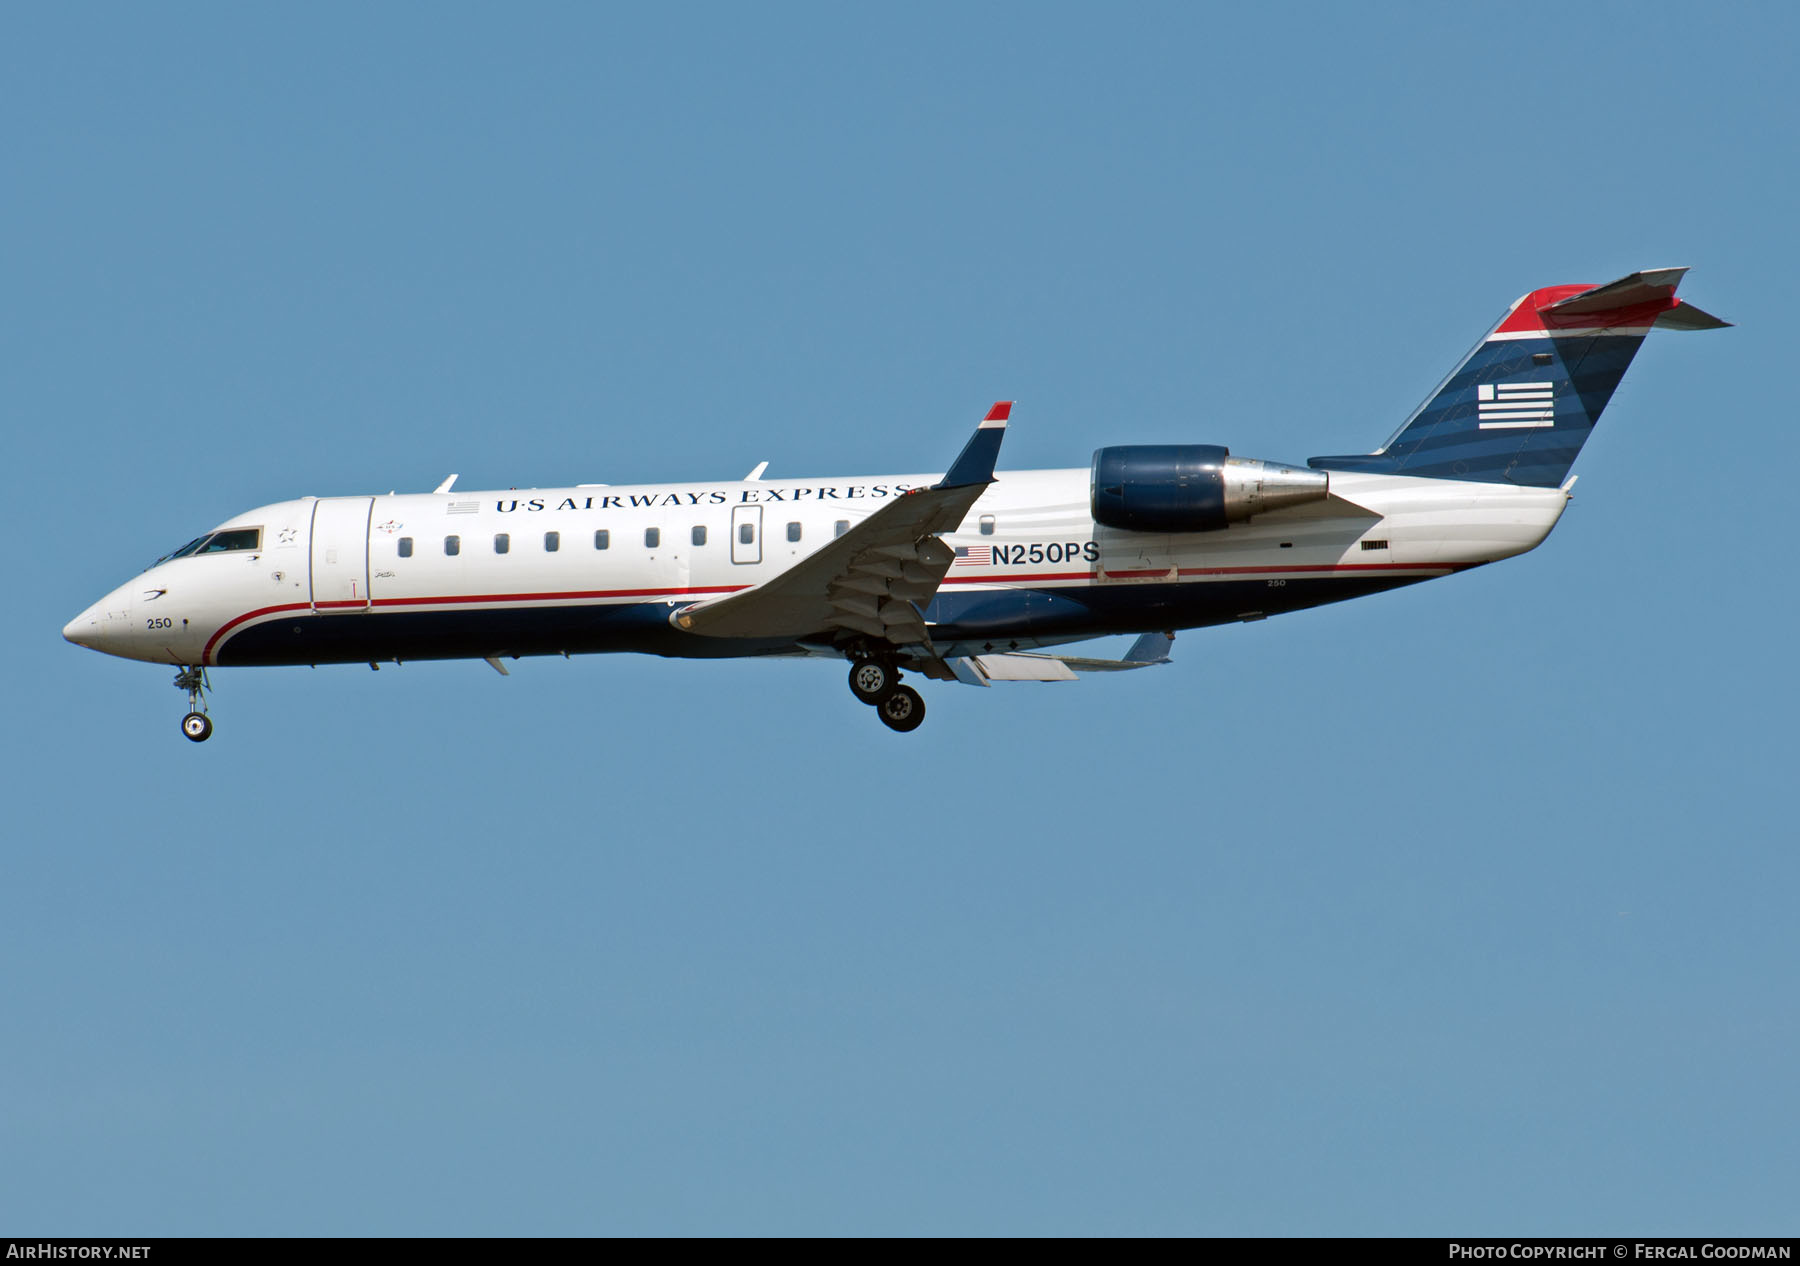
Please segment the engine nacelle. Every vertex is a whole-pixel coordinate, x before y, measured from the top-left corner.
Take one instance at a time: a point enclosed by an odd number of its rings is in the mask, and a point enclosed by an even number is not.
[[[1121,530],[1173,533],[1219,530],[1257,514],[1323,500],[1328,494],[1327,472],[1250,459],[1233,458],[1226,447],[1214,445],[1143,445],[1105,447],[1094,452],[1090,498],[1094,521]]]

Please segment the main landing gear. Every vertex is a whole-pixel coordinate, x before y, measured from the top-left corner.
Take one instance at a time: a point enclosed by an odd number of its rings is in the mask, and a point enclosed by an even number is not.
[[[901,674],[896,666],[889,660],[869,658],[853,660],[849,675],[849,687],[858,700],[875,708],[882,722],[896,732],[909,732],[919,727],[924,718],[925,704],[917,690],[900,683]]]
[[[178,689],[186,689],[189,697],[189,711],[180,723],[184,735],[193,742],[203,742],[212,735],[213,725],[206,711],[204,696],[209,687],[204,667],[183,667],[175,679],[174,684]]]
[[[919,693],[909,686],[898,685],[893,692],[876,707],[883,724],[898,732],[909,732],[919,727],[924,720],[925,704]]]
[[[863,659],[852,662],[849,677],[849,687],[859,701],[872,706],[877,706],[896,690],[901,675],[891,663],[874,659]]]

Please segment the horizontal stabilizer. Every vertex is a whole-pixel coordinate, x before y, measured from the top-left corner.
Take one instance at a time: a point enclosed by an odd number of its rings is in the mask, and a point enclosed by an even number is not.
[[[1662,305],[1664,310],[1654,315],[1651,323],[1657,328],[1684,330],[1727,328],[1731,325],[1673,296],[1688,268],[1682,267],[1637,272],[1612,282],[1582,290],[1541,306],[1538,310],[1560,324],[1570,317],[1603,314],[1622,314],[1649,304]]]
[[[1673,297],[1676,289],[1688,269],[1683,267],[1635,272],[1615,281],[1583,290],[1545,305],[1540,310],[1566,315],[1609,312],[1654,301],[1665,301]]]
[[[1687,271],[1686,267],[1639,271],[1603,285],[1569,285],[1541,288],[1522,298],[1493,333],[1497,337],[1530,337],[1536,330],[1560,337],[1598,332],[1622,333],[1645,332],[1654,327],[1681,330],[1724,328],[1729,324],[1677,298],[1675,292]]]
[[[1724,321],[1684,300],[1679,302],[1679,306],[1659,314],[1654,323],[1656,328],[1678,330],[1696,330],[1730,328],[1732,323]]]

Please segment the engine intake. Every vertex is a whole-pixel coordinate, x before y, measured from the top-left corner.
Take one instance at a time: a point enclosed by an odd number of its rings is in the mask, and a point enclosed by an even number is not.
[[[1328,473],[1263,461],[1231,457],[1227,448],[1215,445],[1145,445],[1104,447],[1094,453],[1091,484],[1092,516],[1097,523],[1123,530],[1170,533],[1220,530],[1257,514],[1323,500],[1328,494]]]

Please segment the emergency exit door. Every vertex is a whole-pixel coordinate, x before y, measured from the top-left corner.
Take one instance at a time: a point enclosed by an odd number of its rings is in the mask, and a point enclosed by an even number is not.
[[[732,563],[737,564],[751,564],[760,563],[762,556],[761,540],[763,507],[758,504],[733,506],[731,529],[731,541]]]

